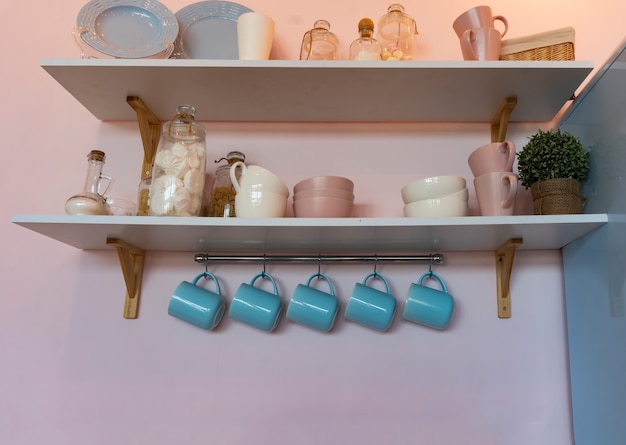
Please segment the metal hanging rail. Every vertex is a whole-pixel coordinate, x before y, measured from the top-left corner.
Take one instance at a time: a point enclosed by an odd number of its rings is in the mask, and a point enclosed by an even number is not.
[[[330,256],[326,255],[319,255],[315,256],[303,255],[294,256],[286,255],[272,255],[252,256],[230,255],[212,255],[204,253],[197,253],[194,258],[197,263],[205,264],[211,262],[232,262],[249,263],[253,262],[268,263],[349,263],[376,262],[427,262],[433,264],[443,264],[444,260],[444,255],[440,253],[434,253],[426,255],[397,256],[375,255]]]

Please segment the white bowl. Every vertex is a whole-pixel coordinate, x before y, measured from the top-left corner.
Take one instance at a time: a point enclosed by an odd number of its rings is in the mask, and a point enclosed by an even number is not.
[[[406,217],[449,217],[466,216],[468,211],[468,200],[457,197],[453,197],[451,198],[434,198],[415,201],[405,205],[403,210]]]
[[[438,198],[443,199],[447,199],[458,198],[466,201],[467,202],[469,198],[469,193],[468,188],[464,188],[464,189],[454,193],[444,196]],[[431,198],[429,199],[433,199],[435,198]]]
[[[259,218],[278,217],[283,217],[285,213],[287,202],[287,197],[282,194],[264,191],[253,191],[251,192],[241,192],[236,194],[235,199],[235,211],[237,217],[255,217]]]
[[[401,189],[402,198],[405,204],[424,199],[437,198],[443,197],[460,191],[466,188],[466,179],[459,176],[435,176],[414,181],[408,184]]]

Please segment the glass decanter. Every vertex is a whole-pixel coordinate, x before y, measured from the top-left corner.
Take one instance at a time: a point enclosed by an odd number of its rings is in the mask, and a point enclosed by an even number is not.
[[[88,155],[88,164],[86,177],[82,192],[72,196],[65,202],[65,210],[67,214],[74,215],[110,215],[110,210],[105,197],[106,193],[112,184],[114,178],[102,174],[103,167],[105,162],[105,153],[99,150],[92,150]]]

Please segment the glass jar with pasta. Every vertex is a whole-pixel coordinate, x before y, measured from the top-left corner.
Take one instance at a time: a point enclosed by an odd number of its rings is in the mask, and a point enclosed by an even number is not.
[[[222,158],[214,162],[217,163],[227,160],[227,164],[220,165],[216,170],[211,192],[209,204],[208,216],[213,217],[236,217],[235,202],[235,198],[236,192],[230,178],[230,166],[236,162],[241,161],[245,161],[245,155],[238,151],[232,151]]]

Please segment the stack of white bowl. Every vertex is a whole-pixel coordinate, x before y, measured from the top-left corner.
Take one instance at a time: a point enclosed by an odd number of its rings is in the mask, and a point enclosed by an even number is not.
[[[447,217],[466,216],[468,211],[468,191],[465,178],[457,176],[435,176],[413,181],[402,188],[401,193],[404,204],[404,216],[409,217]]]
[[[324,217],[328,218],[339,217],[347,217],[351,216],[354,202],[354,184],[350,179],[339,176],[314,176],[301,181],[294,186],[293,205],[294,215],[297,217]]]

